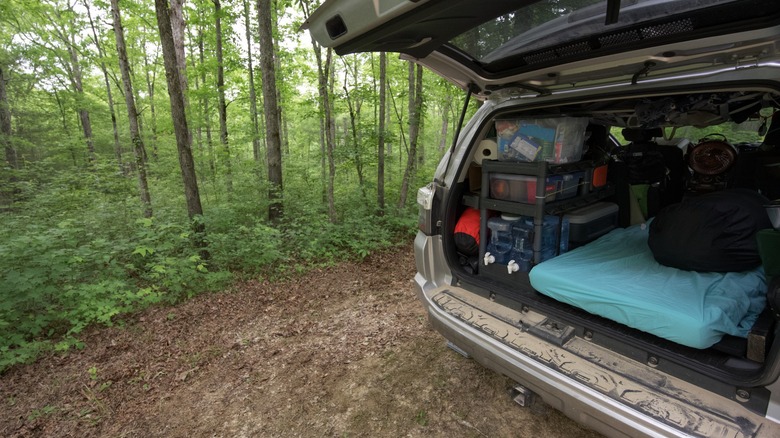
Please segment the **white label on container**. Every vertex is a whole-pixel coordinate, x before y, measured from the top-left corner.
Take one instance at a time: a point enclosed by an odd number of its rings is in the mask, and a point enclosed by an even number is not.
[[[515,150],[519,153],[529,161],[533,161],[538,153],[540,148],[536,145],[527,140],[521,136],[517,136],[510,145],[511,148]]]

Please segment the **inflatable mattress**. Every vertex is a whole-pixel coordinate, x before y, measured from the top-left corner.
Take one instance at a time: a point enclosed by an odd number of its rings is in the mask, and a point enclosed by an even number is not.
[[[678,343],[700,349],[707,348],[719,341],[725,333],[744,338],[765,306],[766,285],[763,270],[759,268],[750,271],[726,273],[707,273],[686,271],[661,265],[655,261],[647,243],[648,231],[637,225],[623,229],[617,229],[586,245],[537,265],[530,272],[531,285],[540,293],[589,312]]]

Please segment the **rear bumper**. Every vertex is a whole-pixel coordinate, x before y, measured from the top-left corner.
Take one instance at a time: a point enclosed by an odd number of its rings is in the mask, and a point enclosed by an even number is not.
[[[451,278],[437,269],[449,272],[442,264],[440,238],[419,235],[415,242],[418,272],[415,278],[418,294],[427,311],[431,325],[446,338],[484,366],[512,379],[533,391],[547,403],[584,426],[609,436],[626,437],[649,436],[716,436],[721,437],[780,436],[780,425],[750,412],[733,400],[728,400],[640,363],[622,357],[576,336],[558,340],[537,334],[544,329],[545,317],[531,311],[522,313],[507,309],[458,287],[449,286]]]

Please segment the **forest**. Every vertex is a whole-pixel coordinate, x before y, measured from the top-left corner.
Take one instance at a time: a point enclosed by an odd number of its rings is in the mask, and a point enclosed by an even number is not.
[[[465,94],[442,79],[393,54],[365,53],[340,57],[316,43],[299,27],[319,2],[302,0],[5,0],[0,3],[0,141],[3,151],[0,181],[0,370],[36,359],[42,352],[84,347],[78,335],[92,324],[121,325],[123,316],[150,305],[176,303],[200,293],[222,290],[240,278],[277,279],[344,259],[364,257],[379,249],[412,240],[416,226],[415,190],[429,180],[438,161],[450,145]]]

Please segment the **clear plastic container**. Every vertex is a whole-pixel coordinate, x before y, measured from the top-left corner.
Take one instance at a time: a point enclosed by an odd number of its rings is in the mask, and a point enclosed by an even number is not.
[[[497,147],[499,160],[508,161],[523,161],[527,162],[542,161],[553,163],[566,163],[579,161],[582,155],[588,119],[580,117],[559,117],[555,118],[497,119],[495,123],[498,136]]]
[[[532,266],[533,254],[533,225],[529,226],[525,221],[519,220],[512,225],[513,242],[513,246],[511,254],[511,259],[515,261],[519,267],[519,272],[529,272]]]
[[[511,260],[512,251],[514,242],[512,232],[513,224],[519,220],[519,217],[505,215],[488,219],[487,224],[490,234],[486,250],[494,259],[493,263],[505,265]]]
[[[570,223],[568,218],[564,216],[561,221],[561,226],[560,230],[561,236],[560,235],[559,255],[568,252],[569,246]]]
[[[562,226],[560,217],[553,215],[545,215],[542,225],[542,241],[540,258],[540,262],[550,259],[568,250],[568,243],[569,225],[568,220],[564,220],[564,226]],[[525,217],[524,222],[526,226],[533,226],[533,218],[529,217]],[[561,238],[559,242],[559,234]]]
[[[579,189],[583,182],[586,172],[578,171],[561,175],[562,181],[560,190],[558,193],[557,199],[566,199],[574,197],[579,193]]]
[[[498,173],[491,173],[489,178],[490,180],[490,195],[492,199],[503,200],[515,202],[527,202],[528,196],[527,191],[528,183],[535,180],[535,177],[525,175],[521,175]]]

